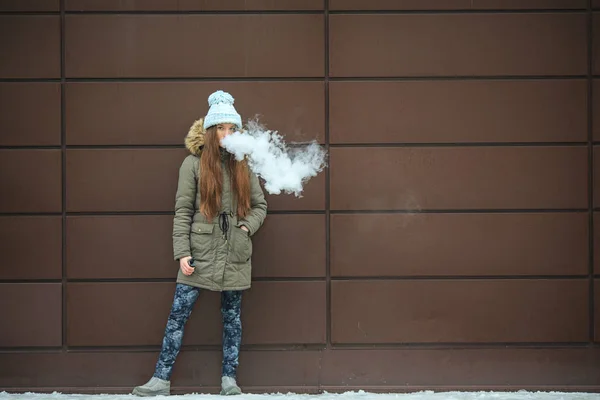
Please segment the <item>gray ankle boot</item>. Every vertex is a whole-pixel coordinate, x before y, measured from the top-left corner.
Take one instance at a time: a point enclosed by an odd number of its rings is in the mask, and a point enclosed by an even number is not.
[[[237,395],[241,394],[241,390],[237,384],[235,378],[226,376],[223,376],[221,385],[222,389],[220,393],[222,395]]]
[[[132,392],[133,395],[145,397],[163,395],[170,395],[170,381],[164,380],[156,377],[152,377],[147,383],[141,386],[135,387]]]

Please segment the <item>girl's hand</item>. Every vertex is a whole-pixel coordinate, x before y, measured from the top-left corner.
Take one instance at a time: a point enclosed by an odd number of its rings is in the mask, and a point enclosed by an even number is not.
[[[180,264],[180,268],[183,274],[187,276],[191,275],[193,273],[194,269],[194,268],[189,265],[189,260],[192,258],[189,256],[185,257],[184,257],[179,260]]]
[[[245,227],[247,226],[242,225],[240,228],[245,231],[248,232],[249,232],[248,228]]]

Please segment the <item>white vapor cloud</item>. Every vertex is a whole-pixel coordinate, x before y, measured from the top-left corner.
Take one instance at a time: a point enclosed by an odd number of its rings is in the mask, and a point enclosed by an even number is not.
[[[310,178],[314,177],[326,167],[326,151],[315,141],[305,144],[301,144],[288,148],[281,135],[276,131],[268,130],[257,121],[250,121],[247,126],[247,130],[243,132],[236,132],[224,138],[221,143],[225,149],[234,155],[239,162],[247,155],[249,168],[265,181],[265,189],[269,194],[292,193],[298,197],[302,196],[303,186]]]

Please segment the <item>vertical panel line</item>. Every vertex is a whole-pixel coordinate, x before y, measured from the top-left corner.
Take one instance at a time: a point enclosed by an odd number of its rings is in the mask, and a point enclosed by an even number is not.
[[[593,23],[592,0],[588,0],[587,5],[588,39],[587,94],[588,98],[587,109],[588,133],[588,205],[589,221],[588,226],[589,232],[588,236],[589,266],[589,323],[589,341],[593,346],[595,334],[594,319],[595,321],[594,298],[594,159],[593,114]]]
[[[66,125],[65,92],[65,57],[65,0],[60,0],[60,88],[61,98],[60,102],[61,118],[61,192],[62,230],[61,252],[62,280],[61,286],[62,300],[62,319],[61,323],[62,329],[62,350],[67,352],[67,326],[66,287],[67,283],[66,264],[66,169]]]
[[[330,207],[330,116],[329,107],[330,109],[329,87],[329,0],[324,0],[324,92],[325,108],[324,112],[325,120],[325,146],[328,157],[328,165],[325,169],[325,224],[326,236],[325,240],[326,252],[326,326],[326,340],[325,349],[320,352],[319,361],[318,387],[317,392],[322,394],[323,360],[326,350],[331,349],[331,279],[330,266],[331,262],[330,237],[330,220],[331,216]]]
[[[326,203],[325,207],[326,213],[325,219],[326,227],[326,348],[331,348],[331,283],[330,262],[331,258],[330,243],[330,170],[329,165],[325,170],[325,191]],[[325,146],[328,156],[328,165],[330,161],[329,155],[330,149],[330,119],[329,110],[330,106],[329,91],[329,4],[329,0],[324,0],[324,53],[325,51],[324,63],[325,75],[324,73],[325,117]]]

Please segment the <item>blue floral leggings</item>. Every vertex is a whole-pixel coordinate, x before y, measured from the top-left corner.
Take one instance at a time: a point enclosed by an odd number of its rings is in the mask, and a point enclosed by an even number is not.
[[[166,380],[170,380],[174,363],[181,347],[185,325],[190,316],[201,289],[183,284],[177,284],[172,306],[166,327],[161,350],[156,366],[154,376]],[[241,343],[242,328],[240,315],[242,295],[242,291],[222,291],[221,296],[221,309],[223,325],[223,352],[222,375],[236,378],[236,373],[239,362],[239,351]]]

